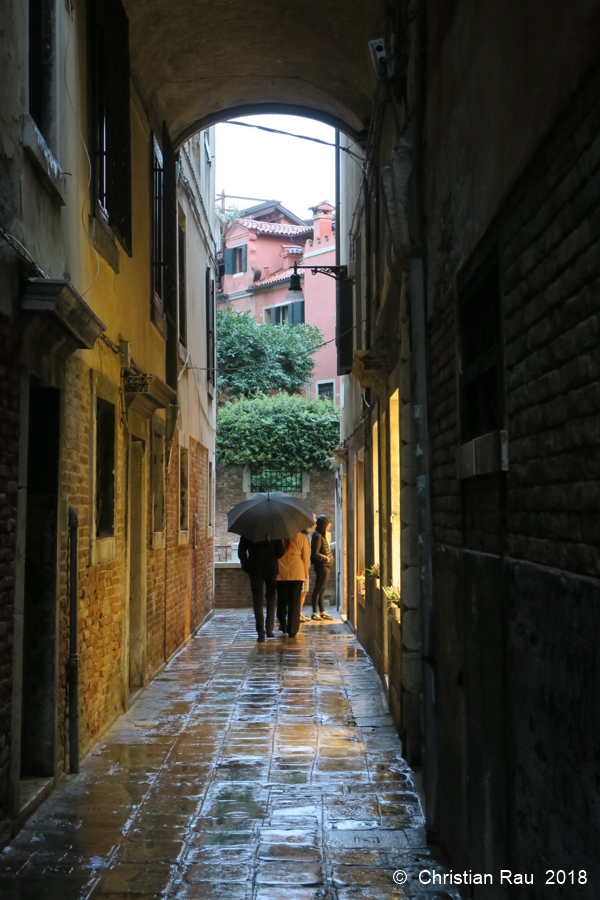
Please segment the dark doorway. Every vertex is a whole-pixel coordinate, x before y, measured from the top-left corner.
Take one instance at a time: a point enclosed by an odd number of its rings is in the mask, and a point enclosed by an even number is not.
[[[27,510],[25,561],[21,758],[21,776],[26,777],[50,777],[54,775],[55,759],[56,622],[57,531],[59,451],[60,393],[57,389],[32,384],[30,391]]]

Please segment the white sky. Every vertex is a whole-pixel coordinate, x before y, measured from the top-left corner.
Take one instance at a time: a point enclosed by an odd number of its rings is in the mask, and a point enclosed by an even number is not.
[[[216,126],[216,192],[218,196],[223,188],[226,193],[267,200],[276,199],[303,220],[310,216],[309,207],[325,200],[335,204],[335,171],[334,148],[287,136],[271,134],[233,124],[221,123]],[[245,116],[236,120],[306,135],[335,143],[335,131],[331,127],[311,119],[285,115]],[[227,197],[226,204],[242,208],[252,206],[254,202]]]

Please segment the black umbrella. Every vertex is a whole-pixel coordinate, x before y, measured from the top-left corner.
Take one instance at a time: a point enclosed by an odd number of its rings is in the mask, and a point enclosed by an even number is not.
[[[267,493],[259,493],[237,505],[228,512],[228,531],[242,536],[254,542],[290,538],[302,530],[312,526],[314,520],[312,511],[306,501],[278,491]]]

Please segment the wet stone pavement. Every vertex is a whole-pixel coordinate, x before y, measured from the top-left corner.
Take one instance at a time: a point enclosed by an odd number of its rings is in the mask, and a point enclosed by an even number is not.
[[[440,871],[426,846],[422,814],[410,771],[400,756],[400,743],[385,706],[380,683],[367,656],[344,623],[306,623],[295,640],[278,637],[259,645],[247,612],[219,612],[163,672],[82,763],[80,775],[68,778],[37,812],[0,856],[0,897],[4,900],[101,900],[167,898],[174,900],[377,900],[408,897],[441,900],[457,897],[453,892],[420,884],[417,873],[423,869]],[[409,877],[403,888],[394,885],[393,872],[402,868]]]

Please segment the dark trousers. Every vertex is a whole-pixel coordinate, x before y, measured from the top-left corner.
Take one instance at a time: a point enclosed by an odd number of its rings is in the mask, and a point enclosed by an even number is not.
[[[255,619],[257,634],[261,635],[273,633],[275,616],[275,612],[277,601],[277,578],[276,574],[261,575],[253,573],[249,573]],[[265,596],[267,609],[266,622],[266,628],[264,617],[264,606]]]
[[[292,637],[296,636],[300,623],[300,600],[303,581],[277,581],[277,609],[279,621],[282,631]]]
[[[312,596],[312,609],[315,614],[318,608],[320,613],[324,612],[324,594],[330,575],[330,567],[323,565],[315,565],[314,567],[316,578],[315,584]]]

